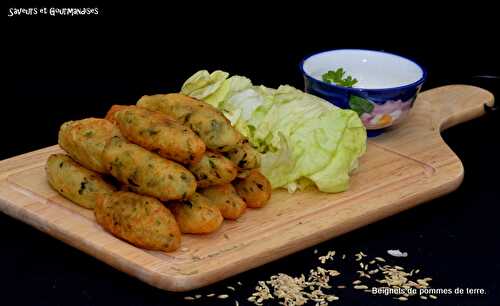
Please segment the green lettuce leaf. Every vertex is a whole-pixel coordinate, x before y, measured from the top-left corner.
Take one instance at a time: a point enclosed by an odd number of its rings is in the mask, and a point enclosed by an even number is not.
[[[189,95],[198,99],[203,99],[207,97],[220,88],[221,84],[226,80],[229,74],[225,72],[221,71],[215,71],[210,74],[205,70],[201,70],[196,73],[188,79],[182,87],[181,91]]]
[[[185,82],[180,92],[203,100],[220,109],[236,129],[249,139],[250,143],[262,154],[262,162],[261,171],[269,180],[274,188],[286,188],[291,192],[314,185],[322,192],[341,192],[348,188],[350,174],[357,166],[359,157],[366,151],[366,131],[357,113],[351,110],[343,110],[320,98],[306,93],[287,85],[274,89],[263,86],[254,86],[250,80],[241,76],[231,76],[221,71],[216,71],[210,74],[205,70],[196,73]]]

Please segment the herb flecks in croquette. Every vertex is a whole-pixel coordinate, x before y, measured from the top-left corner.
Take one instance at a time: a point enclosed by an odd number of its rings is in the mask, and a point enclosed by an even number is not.
[[[83,178],[85,179],[80,183],[80,189],[78,190],[78,194],[82,195],[85,190],[86,186],[89,182],[88,182],[87,178]]]

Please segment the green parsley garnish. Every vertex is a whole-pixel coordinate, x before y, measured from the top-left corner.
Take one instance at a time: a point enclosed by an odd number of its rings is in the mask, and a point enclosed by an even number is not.
[[[358,82],[358,80],[354,78],[353,78],[349,75],[345,77],[345,72],[343,68],[338,68],[338,69],[334,71],[330,70],[322,75],[322,77],[323,81],[345,87],[351,87]]]

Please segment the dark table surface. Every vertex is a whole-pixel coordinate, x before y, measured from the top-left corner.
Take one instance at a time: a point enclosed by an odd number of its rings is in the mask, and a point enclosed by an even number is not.
[[[313,26],[305,21],[297,22],[296,15],[309,13],[300,10],[276,19],[277,9],[264,13],[258,8],[250,11],[250,18],[234,13],[213,15],[189,11],[188,17],[174,18],[177,11],[169,8],[159,11],[119,7],[101,7],[102,16],[77,18],[23,17],[9,18],[6,51],[7,99],[2,102],[2,142],[0,160],[56,143],[58,126],[63,122],[71,119],[102,115],[114,103],[132,103],[143,94],[176,91],[187,77],[199,69],[220,69],[247,76],[257,83],[272,87],[287,83],[302,89],[302,83],[297,64],[303,56],[319,50],[348,47],[381,49],[411,57],[428,69],[429,77],[423,90],[454,83],[476,84],[499,93],[499,80],[472,78],[477,75],[499,75],[499,47],[489,43],[491,25],[486,17],[482,23],[464,25],[459,17],[445,21],[435,16],[426,16],[428,27],[412,26],[413,15],[407,19],[390,14],[365,17],[362,29],[350,30],[353,35],[321,14]],[[149,286],[19,221],[0,213],[0,236],[2,240],[0,289],[2,305],[235,305],[235,299],[243,306],[257,282],[281,272],[297,276],[318,265],[317,257],[331,250],[352,255],[358,251],[388,258],[387,249],[400,249],[409,253],[408,258],[392,258],[391,263],[418,269],[433,278],[432,286],[436,288],[484,288],[485,295],[440,295],[437,301],[409,300],[408,305],[495,305],[499,302],[500,245],[498,216],[500,212],[499,157],[500,128],[498,111],[444,131],[443,138],[464,163],[465,181],[456,191],[407,211],[203,289],[186,294],[168,293]],[[394,305],[400,303],[389,297],[377,296],[347,288],[334,290],[341,299],[331,305]],[[355,276],[355,261],[330,265],[343,273],[333,284],[349,283]],[[187,302],[183,296],[213,293],[231,295],[227,300],[205,298],[199,301]],[[236,292],[228,290],[227,286],[237,287]]]

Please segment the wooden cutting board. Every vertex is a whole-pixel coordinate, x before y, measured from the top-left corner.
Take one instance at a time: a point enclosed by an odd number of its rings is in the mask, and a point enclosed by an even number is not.
[[[454,125],[481,116],[484,112],[484,105],[493,105],[493,95],[480,88],[461,85],[453,85],[438,88],[421,93],[407,121],[400,126],[368,141],[367,153],[362,157],[359,168],[354,174],[348,191],[337,194],[327,194],[314,191],[292,194],[282,191],[275,191],[269,204],[264,209],[248,210],[238,221],[226,221],[220,230],[210,235],[183,235],[182,249],[172,253],[149,251],[137,248],[112,236],[97,225],[92,212],[79,207],[64,199],[49,187],[44,172],[44,165],[48,155],[62,151],[57,145],[0,161],[0,210],[115,267],[156,287],[171,291],[185,291],[204,286],[280,258],[394,214],[454,190],[459,186],[463,179],[464,169],[459,159],[442,140],[440,131]]]

